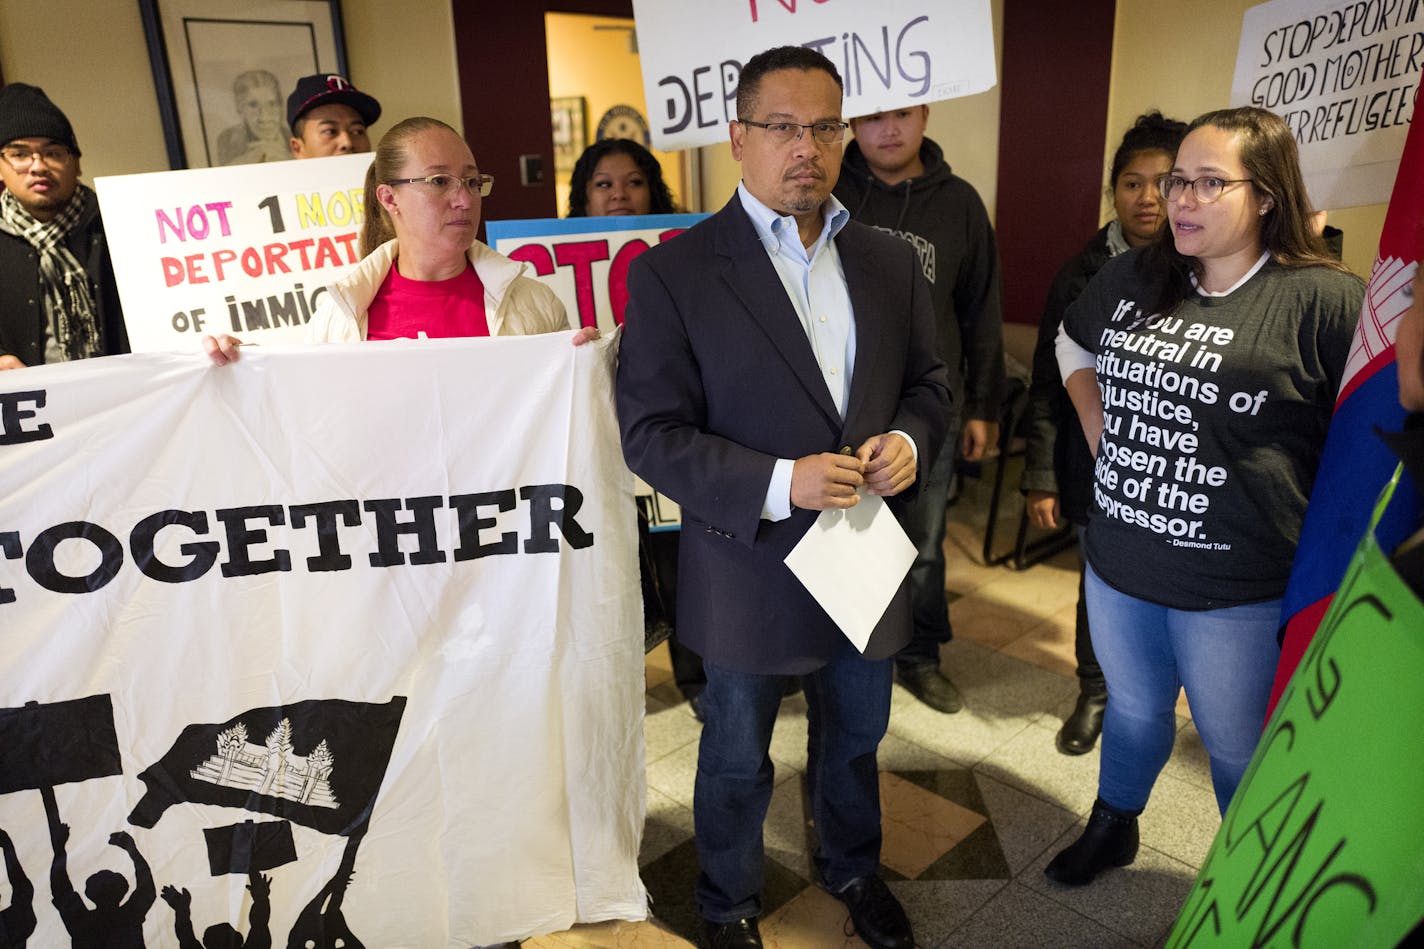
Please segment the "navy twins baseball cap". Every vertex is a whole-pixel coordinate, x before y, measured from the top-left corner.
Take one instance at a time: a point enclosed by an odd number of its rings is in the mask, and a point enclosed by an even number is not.
[[[288,126],[293,126],[304,113],[318,106],[330,104],[344,104],[354,109],[368,126],[375,124],[381,113],[381,106],[375,98],[358,90],[345,78],[336,74],[317,74],[300,78],[294,91],[288,96],[287,107]]]

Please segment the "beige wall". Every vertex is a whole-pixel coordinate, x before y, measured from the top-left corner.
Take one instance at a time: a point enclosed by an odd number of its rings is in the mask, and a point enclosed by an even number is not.
[[[99,5],[89,0],[48,0],[41,9],[20,0],[0,1],[0,64],[5,80],[39,84],[70,118],[83,153],[83,177],[166,170],[168,163],[148,54],[137,2],[127,0]],[[354,82],[380,99],[385,113],[375,132],[408,115],[427,114],[461,127],[450,0],[404,0],[397,16],[383,0],[342,0],[349,66]]]
[[[402,0],[397,4],[386,0],[341,0],[347,44],[347,57],[352,81],[381,100],[384,115],[374,130],[379,133],[402,119],[417,115],[431,116],[463,130],[462,107],[458,78],[452,11],[450,0]]]
[[[1197,0],[1188,7],[1162,0],[1118,0],[1104,165],[1105,173],[1119,138],[1139,113],[1156,106],[1165,114],[1186,121],[1206,111],[1229,107],[1242,14],[1260,0]],[[1367,279],[1378,247],[1386,206],[1382,204],[1350,209],[1330,209],[1329,222],[1345,231],[1345,264]],[[1215,29],[1196,29],[1190,24],[1215,23]]]
[[[163,135],[137,2],[106,4],[102,16],[95,15],[95,5],[84,0],[51,0],[41,11],[25,3],[6,0],[0,3],[0,67],[7,82],[21,81],[41,86],[70,119],[83,155],[82,168],[86,180],[101,175],[164,170],[168,168]]]

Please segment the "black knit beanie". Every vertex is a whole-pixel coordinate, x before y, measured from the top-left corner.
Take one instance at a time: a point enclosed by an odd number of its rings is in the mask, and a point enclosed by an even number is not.
[[[36,137],[48,139],[67,146],[76,155],[80,154],[70,120],[50,101],[41,88],[16,81],[0,88],[0,147],[20,138]]]

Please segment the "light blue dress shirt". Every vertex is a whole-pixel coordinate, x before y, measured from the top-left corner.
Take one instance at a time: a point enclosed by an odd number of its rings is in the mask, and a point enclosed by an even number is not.
[[[803,246],[795,217],[779,214],[750,194],[741,182],[737,193],[802,325],[835,405],[844,418],[854,365],[856,343],[854,314],[842,265],[834,238],[850,219],[849,211],[832,195],[822,207],[824,222],[820,235],[810,248]],[[775,521],[791,516],[790,491],[794,459],[777,459],[763,507],[762,517]]]
[[[836,408],[844,416],[850,390],[856,351],[855,320],[844,272],[834,238],[850,219],[850,213],[833,195],[822,206],[823,229],[810,248],[803,246],[795,217],[780,214],[756,199],[740,181],[736,191],[803,327]],[[795,459],[777,459],[760,516],[777,522],[791,515],[790,489]],[[906,431],[891,430],[906,440],[917,465],[918,447]]]

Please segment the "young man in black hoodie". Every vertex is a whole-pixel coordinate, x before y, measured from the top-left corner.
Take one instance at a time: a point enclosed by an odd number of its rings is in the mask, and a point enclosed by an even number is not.
[[[959,711],[963,701],[956,687],[939,668],[939,646],[952,637],[945,592],[944,538],[946,509],[957,453],[973,463],[996,441],[1003,367],[1000,267],[995,236],[982,200],[970,183],[952,174],[939,146],[924,136],[929,108],[921,105],[851,119],[855,140],[846,147],[835,195],[851,212],[852,218],[904,239],[915,248],[932,291],[937,324],[939,355],[949,368],[955,401],[945,446],[931,466],[904,521],[918,552],[910,574],[915,626],[912,642],[896,656],[897,671],[904,685],[920,700],[943,712]]]

